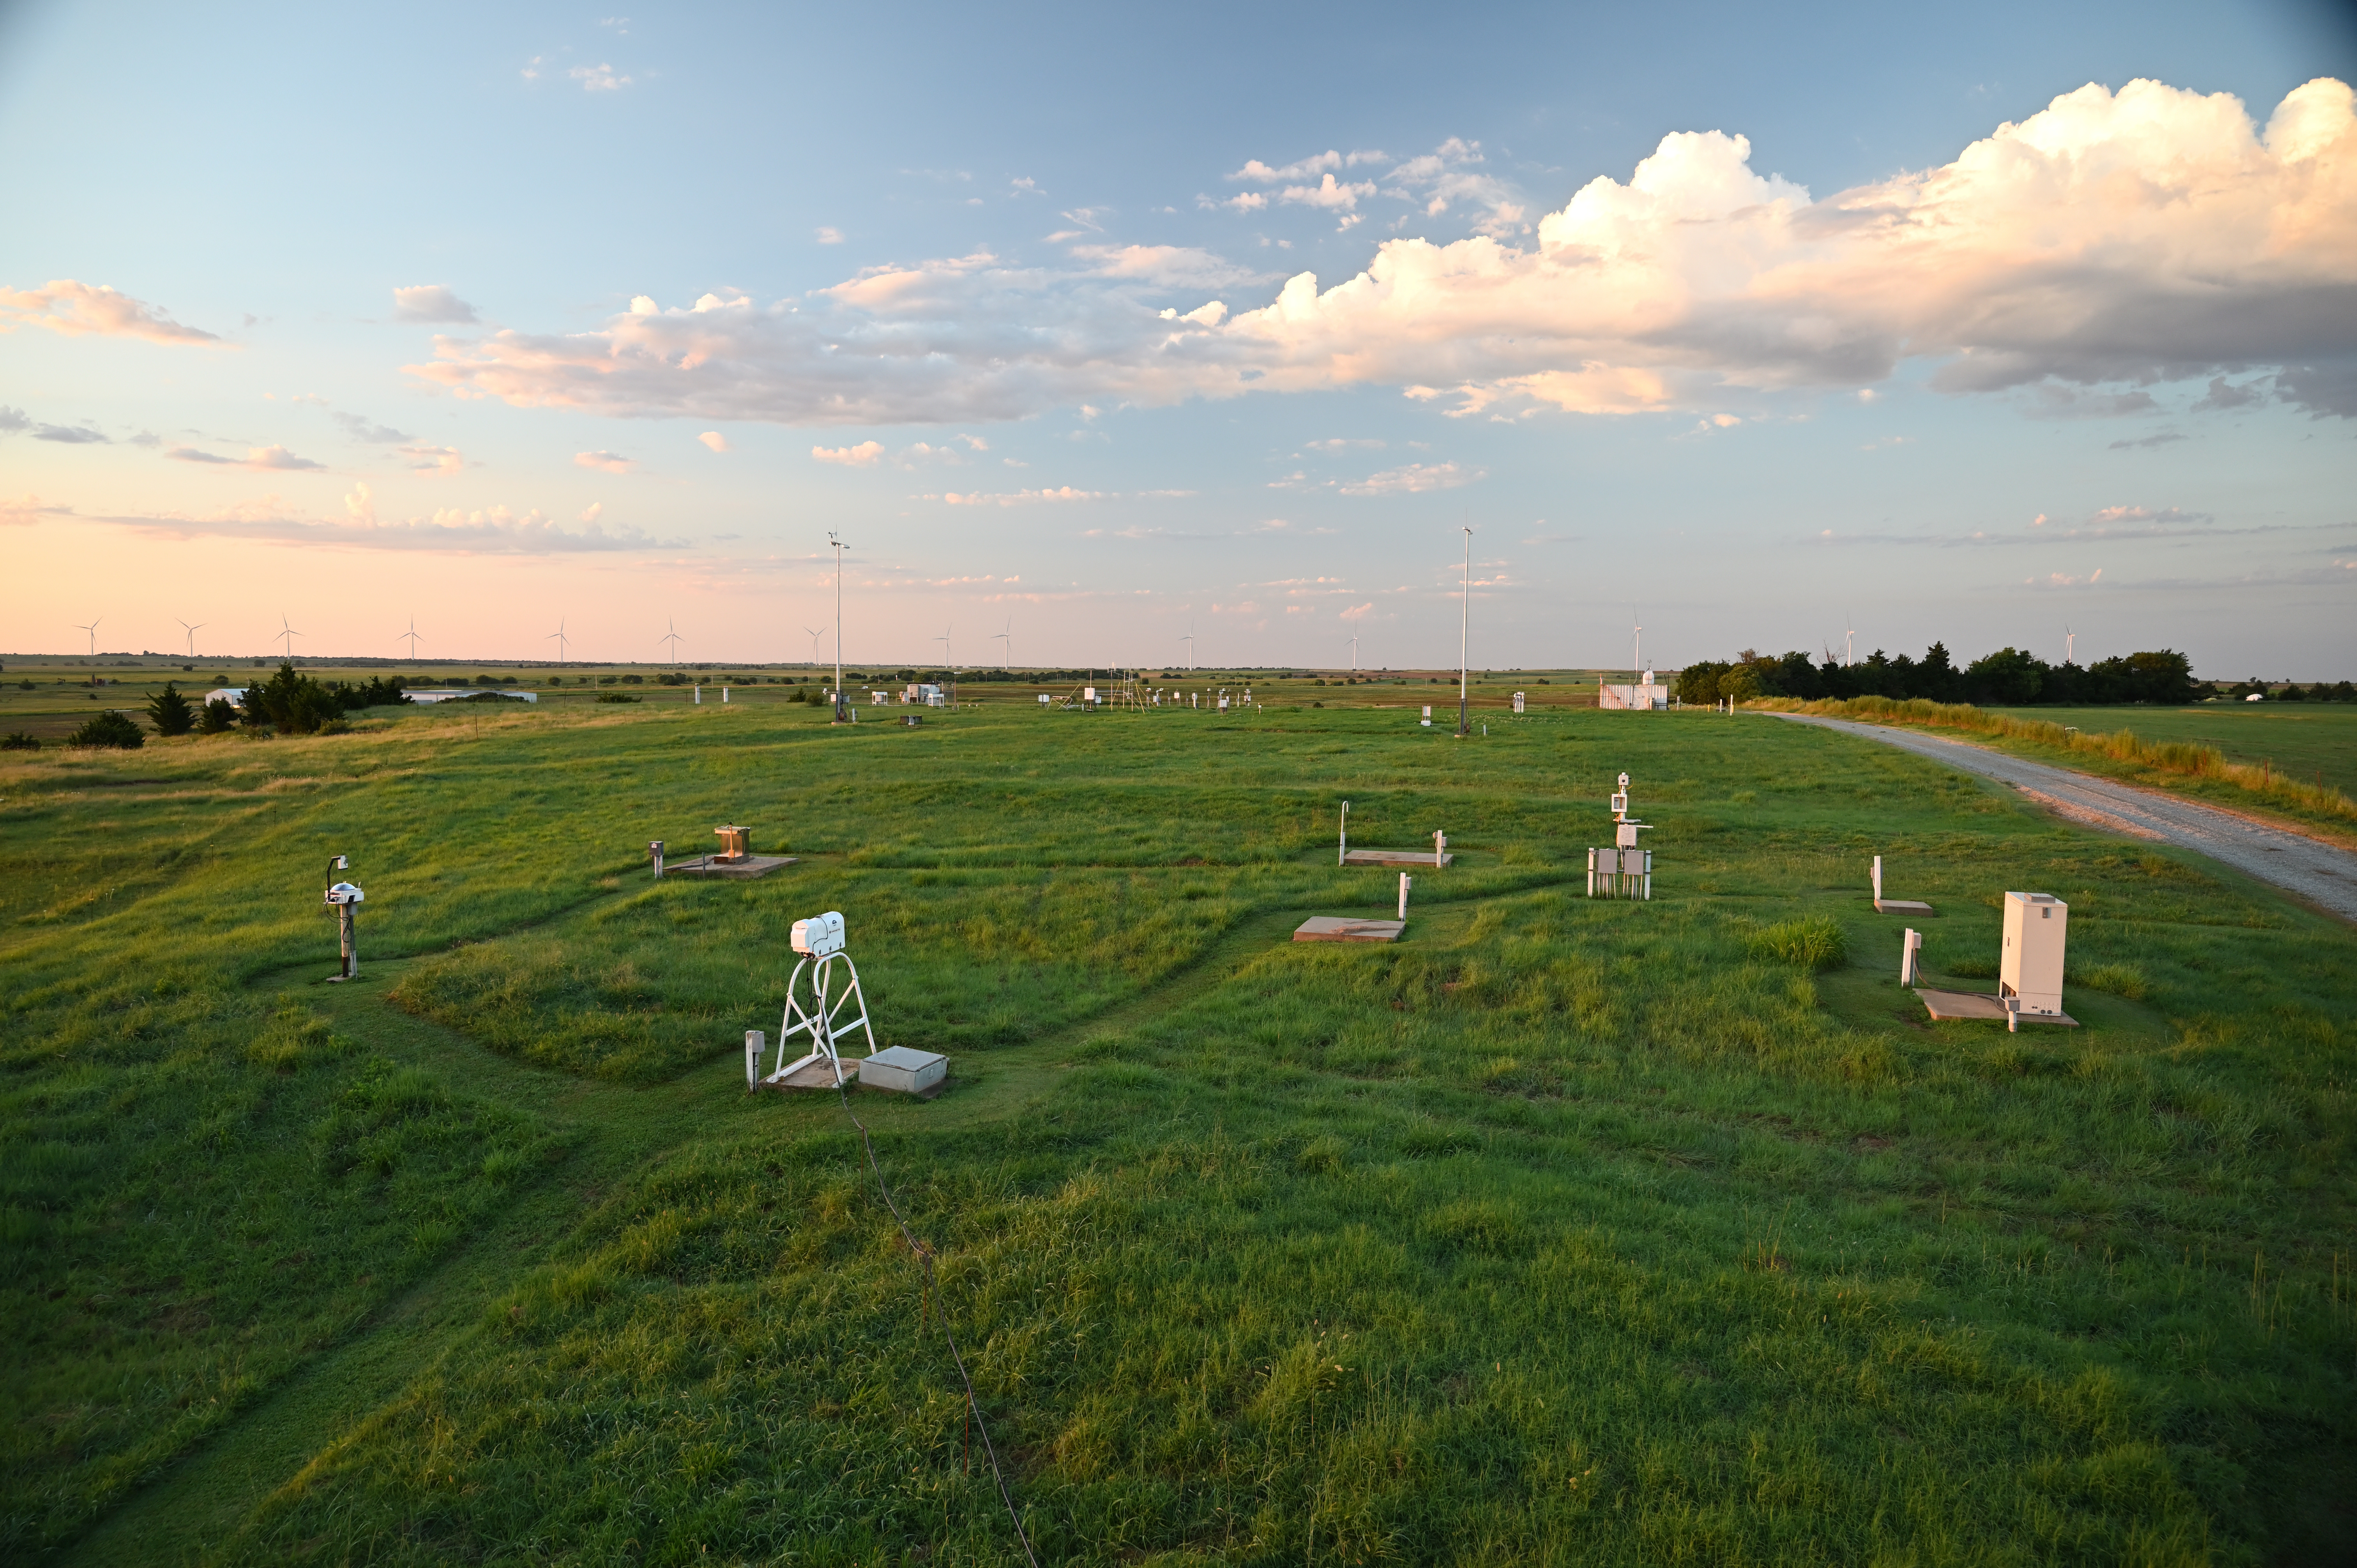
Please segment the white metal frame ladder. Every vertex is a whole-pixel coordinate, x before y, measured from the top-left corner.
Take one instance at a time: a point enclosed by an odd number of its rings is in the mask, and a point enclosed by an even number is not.
[[[791,944],[801,957],[791,977],[777,1047],[777,1067],[767,1076],[759,1075],[757,1059],[748,1059],[748,1078],[754,1086],[780,1084],[793,1075],[823,1060],[828,1064],[835,1086],[844,1083],[837,1042],[856,1033],[865,1036],[868,1056],[877,1051],[856,968],[844,946],[844,918],[838,911],[811,918],[795,922]],[[800,1036],[806,1040],[810,1049],[791,1061],[786,1059],[789,1045]],[[806,1004],[802,983],[805,972],[811,976]],[[835,982],[847,976],[847,982],[837,991]],[[843,1015],[856,1009],[856,1016],[845,1019]]]

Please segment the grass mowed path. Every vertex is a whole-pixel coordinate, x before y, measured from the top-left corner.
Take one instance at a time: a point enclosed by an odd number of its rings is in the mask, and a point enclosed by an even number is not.
[[[982,712],[837,732],[797,704],[413,716],[343,737],[177,743],[0,768],[0,1154],[11,1348],[0,1366],[0,1545],[16,1561],[1019,1561],[939,1337],[948,1315],[1044,1562],[2300,1562],[2348,1554],[2357,1473],[2351,931],[2208,863],[2061,826],[1930,762],[1805,727],[1708,716],[1548,713],[1457,743],[1390,712],[1273,710],[1249,719]],[[792,918],[841,908],[886,1041],[950,1049],[952,1091],[931,1104],[859,1101],[943,1289],[928,1297],[832,1100],[745,1096],[740,1031],[775,1026]],[[1929,967],[1960,981],[1992,970],[2001,891],[2032,886],[2072,901],[2074,1032],[1930,1025],[1893,982],[1900,929],[1867,906],[1864,860],[1883,854],[1896,894],[1934,900]],[[1351,799],[1353,843],[1414,843],[1446,827],[1458,865],[1421,875],[1396,948],[1291,945],[1300,918],[1388,910],[1395,876],[1332,865],[1335,808]],[[1610,776],[1628,770],[1658,857],[1651,905],[1590,903],[1580,891]],[[697,846],[723,821],[803,860],[758,883],[648,882],[640,845]],[[339,851],[367,890],[361,984],[335,988],[320,867]]]
[[[2042,719],[2096,734],[2126,728],[2150,741],[2191,743],[2215,747],[2232,761],[2255,767],[2271,764],[2277,772],[2357,794],[2357,704],[2269,702],[2259,703],[2212,703],[2182,708],[2028,708],[1990,710],[2026,719]]]

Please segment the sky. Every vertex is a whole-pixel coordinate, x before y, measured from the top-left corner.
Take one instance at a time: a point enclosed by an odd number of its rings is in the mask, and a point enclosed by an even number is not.
[[[1453,666],[1463,618],[1475,668],[1675,665],[1738,651],[2025,648],[2053,661],[2176,647],[2213,679],[2357,677],[2357,23],[2332,3],[1878,5],[825,6],[237,8],[0,1],[0,652],[130,650],[619,660],[845,660],[864,665]]]

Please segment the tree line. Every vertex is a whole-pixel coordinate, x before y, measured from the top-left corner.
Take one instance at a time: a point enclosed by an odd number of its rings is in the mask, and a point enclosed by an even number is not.
[[[2215,684],[2194,680],[2188,656],[2168,649],[2109,658],[2083,667],[2069,661],[2054,666],[2026,651],[2006,646],[1959,669],[1943,642],[1933,642],[1921,660],[1878,651],[1850,666],[1795,650],[1778,657],[1746,649],[1730,661],[1706,661],[1688,666],[1677,678],[1677,695],[1684,703],[1708,704],[1726,698],[1782,697],[1813,700],[1871,696],[1973,703],[1980,706],[2179,704],[2225,693]],[[2338,689],[2319,684],[2302,696],[2316,700],[2357,700],[2344,681]]]

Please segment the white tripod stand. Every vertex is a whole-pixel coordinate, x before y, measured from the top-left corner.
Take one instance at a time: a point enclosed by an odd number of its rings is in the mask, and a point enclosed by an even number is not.
[[[836,1087],[845,1081],[836,1043],[856,1031],[865,1036],[869,1056],[877,1052],[856,970],[844,946],[844,918],[838,911],[830,913],[795,922],[791,935],[793,950],[802,955],[790,980],[778,1047],[776,1069],[766,1076],[759,1075],[758,1033],[748,1035],[747,1064],[748,1088],[788,1087],[791,1077],[823,1060]],[[810,1049],[791,1061],[786,1060],[788,1047],[798,1036],[805,1037]],[[809,1004],[803,1002],[802,981],[805,971],[810,972]],[[834,989],[837,978],[848,977],[840,991]],[[842,964],[843,977],[835,974],[835,964]]]

